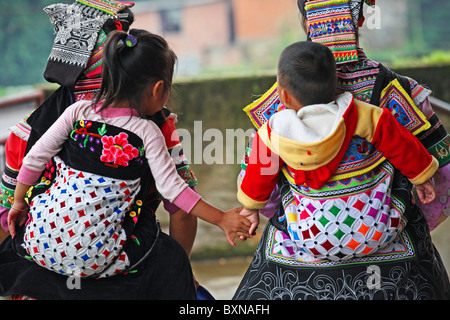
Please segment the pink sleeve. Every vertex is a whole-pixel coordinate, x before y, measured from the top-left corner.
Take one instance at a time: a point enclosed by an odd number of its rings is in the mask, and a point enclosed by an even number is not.
[[[28,185],[34,185],[37,180],[38,180],[42,173],[42,170],[35,171],[30,169],[24,165],[20,170],[18,175],[17,177],[17,181],[23,184]]]
[[[198,202],[201,198],[201,196],[193,190],[190,188],[186,188],[177,196],[173,202],[174,205],[186,212],[189,213]]]
[[[180,208],[166,199],[164,198],[161,200],[163,201],[163,205],[166,211],[170,214],[172,214],[179,210]],[[193,191],[197,192],[195,188],[196,187],[190,187]]]

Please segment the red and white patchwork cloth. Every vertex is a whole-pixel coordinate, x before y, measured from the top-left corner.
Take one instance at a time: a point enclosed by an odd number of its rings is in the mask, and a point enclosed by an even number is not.
[[[59,157],[55,157],[57,172],[54,182],[46,192],[34,197],[30,207],[30,218],[27,224],[24,239],[24,245],[28,253],[36,263],[55,272],[66,275],[75,275],[83,277],[92,276],[104,277],[124,271],[130,263],[126,254],[122,249],[128,237],[122,227],[124,217],[129,211],[134,202],[134,198],[140,189],[140,179],[130,180],[115,179],[77,170],[66,165]]]

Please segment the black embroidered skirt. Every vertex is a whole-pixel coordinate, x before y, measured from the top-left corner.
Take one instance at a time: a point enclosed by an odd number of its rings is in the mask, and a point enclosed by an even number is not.
[[[285,258],[276,250],[281,231],[275,217],[271,219],[267,225],[252,262],[249,267],[234,296],[233,300],[360,300],[364,299],[377,300],[413,300],[450,299],[450,285],[447,273],[438,252],[432,243],[428,227],[423,215],[417,207],[413,207],[410,219],[406,227],[389,251],[381,252],[364,257],[341,261],[320,260],[313,263],[304,263]]]
[[[158,231],[153,217],[149,217],[145,238],[143,234],[140,239],[148,239],[147,248],[151,250],[141,263],[137,265],[128,272],[101,279],[68,277],[43,268],[34,262],[21,257],[17,253],[17,244],[10,236],[0,245],[0,296],[7,296],[15,294],[24,295],[40,300],[73,300],[77,299],[90,300],[102,299],[107,300],[137,300],[141,299],[162,300],[185,300],[196,299],[196,295],[190,261],[181,246],[173,239],[164,233]],[[128,254],[133,255],[133,246],[127,248]],[[136,250],[142,248],[142,242],[140,247],[136,246]]]

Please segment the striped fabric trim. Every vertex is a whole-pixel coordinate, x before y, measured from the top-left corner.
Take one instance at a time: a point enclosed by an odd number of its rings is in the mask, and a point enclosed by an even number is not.
[[[92,7],[107,13],[111,15],[114,15],[128,7],[130,7],[135,6],[133,2],[120,1],[104,0],[77,0],[77,2],[81,3],[90,7]]]
[[[259,129],[263,124],[267,122],[270,117],[275,113],[286,108],[282,105],[278,95],[277,88],[277,83],[275,83],[264,95],[256,100],[252,103],[245,107],[243,110],[251,120],[256,129]]]
[[[355,29],[348,0],[321,0],[317,1],[308,1],[305,6],[306,14],[309,25],[309,33],[312,41],[325,45],[333,52],[337,64],[340,64],[358,61],[358,56],[356,44],[356,38]]]
[[[13,126],[9,128],[10,131],[20,138],[26,141],[28,141],[31,132],[31,128],[27,122],[27,120],[31,113],[30,113],[22,119],[21,120],[20,122]]]

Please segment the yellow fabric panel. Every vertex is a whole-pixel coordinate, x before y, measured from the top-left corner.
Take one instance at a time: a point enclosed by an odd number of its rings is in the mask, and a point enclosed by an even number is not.
[[[413,179],[410,179],[411,183],[415,185],[421,184],[425,182],[432,177],[439,167],[439,163],[437,159],[433,157],[432,156],[432,161],[430,164],[423,172]]]
[[[239,188],[238,190],[237,197],[238,201],[245,207],[249,209],[261,209],[265,207],[268,201],[262,201],[262,202],[254,200],[248,196]]]
[[[355,130],[354,135],[359,136],[366,139],[370,143],[372,143],[374,134],[379,120],[384,110],[375,106],[355,99],[354,101],[357,108],[358,122]]]

